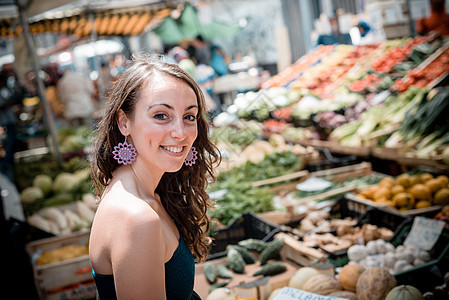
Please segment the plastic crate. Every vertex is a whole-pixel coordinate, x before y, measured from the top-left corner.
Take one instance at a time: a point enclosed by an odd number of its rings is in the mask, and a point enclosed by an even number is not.
[[[431,258],[431,260],[423,264],[416,266],[411,269],[399,273],[393,274],[397,281],[398,285],[405,284],[411,285],[417,288],[422,292],[428,291],[439,282],[443,282],[443,277],[445,272],[449,271],[449,228],[446,226],[441,233],[439,238],[432,249],[429,251]],[[403,244],[411,229],[414,222],[410,219],[390,241],[395,247],[399,245]]]
[[[271,241],[276,233],[281,232],[281,228],[277,225],[268,222],[262,219],[252,212],[247,212],[233,222],[226,228],[217,231],[217,233],[211,236],[214,240],[207,260],[216,259],[227,255],[225,251],[228,245],[237,244],[239,241],[251,238],[260,239],[264,241]]]
[[[411,221],[412,218],[381,207],[373,207],[368,209],[364,215],[360,217],[358,225],[362,225],[366,223],[375,225],[379,227],[384,227],[389,229],[395,232],[395,235],[401,229],[404,222]]]
[[[395,213],[385,209],[379,208],[369,208],[364,214],[359,216],[358,223],[354,226],[359,227],[368,224],[375,225],[379,227],[383,227],[391,230],[394,232],[392,240],[396,236],[398,236],[402,232],[404,227],[412,221],[412,218],[409,218],[400,214]],[[323,249],[328,255],[328,260],[336,267],[341,267],[347,264],[349,260],[347,256],[347,250],[343,250],[335,252],[329,252]],[[350,211],[346,213],[355,213]],[[391,239],[388,241],[391,242]]]
[[[366,214],[369,209],[374,208],[363,202],[360,202],[355,199],[351,199],[345,196],[340,197],[332,207],[330,213],[333,218],[339,218],[343,219],[347,217],[360,218]]]
[[[364,203],[359,202],[356,200],[350,199],[344,196],[340,196],[330,208],[329,212],[332,219],[343,219],[349,217],[358,219],[358,223],[360,220],[366,213],[371,207]],[[305,218],[303,217],[286,224],[285,225],[292,228],[297,228],[300,224],[300,222]]]

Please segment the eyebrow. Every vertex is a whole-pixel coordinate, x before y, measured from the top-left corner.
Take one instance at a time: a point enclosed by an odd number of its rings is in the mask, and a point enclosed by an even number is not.
[[[150,106],[149,106],[148,110],[149,110],[154,107],[157,106],[164,106],[171,110],[175,110],[173,109],[175,108],[170,105],[165,103],[157,103],[155,104],[154,104]],[[196,105],[192,105],[188,106],[185,110],[187,111],[193,108],[197,108],[198,110],[198,106]]]

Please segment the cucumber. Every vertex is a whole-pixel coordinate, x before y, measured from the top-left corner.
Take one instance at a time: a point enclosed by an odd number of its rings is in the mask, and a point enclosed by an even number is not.
[[[268,260],[272,259],[276,259],[280,256],[280,252],[284,243],[282,238],[278,239],[276,239],[269,243],[268,243],[267,247],[263,250],[259,258],[261,265],[262,265],[266,264]]]
[[[263,275],[264,276],[271,276],[279,274],[285,272],[287,269],[286,265],[282,262],[278,261],[279,262],[274,262],[266,264],[260,269],[253,274],[253,276]]]
[[[227,248],[228,252],[230,248],[234,248],[235,249],[240,253],[246,264],[251,264],[255,263],[257,259],[256,258],[254,255],[245,248],[241,246],[237,245],[229,245]]]
[[[215,267],[212,263],[207,263],[204,265],[204,269],[203,272],[205,276],[207,281],[211,284],[215,283],[217,280],[216,272]]]
[[[239,252],[235,249],[231,247],[227,253],[227,257],[228,263],[232,271],[236,273],[244,273],[245,262],[243,258]]]
[[[266,248],[267,244],[265,241],[258,239],[254,239],[250,238],[250,239],[243,240],[237,243],[239,245],[251,251],[261,252]]]
[[[217,277],[218,277],[226,279],[231,279],[233,276],[232,272],[229,270],[225,264],[220,264],[216,267]]]

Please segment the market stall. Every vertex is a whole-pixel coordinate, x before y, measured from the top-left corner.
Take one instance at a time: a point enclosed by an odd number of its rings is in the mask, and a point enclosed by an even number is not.
[[[195,289],[203,299],[289,299],[287,295],[297,294],[299,299],[382,299],[437,299],[447,299],[449,283],[449,90],[447,86],[449,71],[449,39],[442,37],[417,36],[399,38],[368,45],[327,45],[314,48],[287,68],[264,81],[258,76],[231,74],[215,81],[216,93],[226,93],[226,111],[211,119],[210,137],[222,154],[222,164],[215,170],[216,181],[209,184],[207,191],[214,206],[207,211],[212,224],[208,234],[213,240],[207,260],[196,264]],[[92,187],[89,168],[90,148],[95,133],[88,127],[61,127],[54,133],[61,159],[37,147],[16,155],[15,177],[26,224],[35,235],[27,241],[26,251],[30,259],[35,286],[41,299],[94,299],[96,294],[87,247],[90,230],[98,202]],[[153,17],[158,22],[170,13],[161,6],[156,11],[142,10],[137,13],[112,11],[99,13],[92,29],[86,15],[55,20],[54,27],[61,32],[77,32],[86,37],[93,28],[99,34],[112,34],[114,30],[126,35],[141,32]],[[45,31],[51,27],[43,20],[30,24],[31,32]],[[30,99],[28,107],[34,107],[36,100]],[[2,36],[13,32],[2,30]]]

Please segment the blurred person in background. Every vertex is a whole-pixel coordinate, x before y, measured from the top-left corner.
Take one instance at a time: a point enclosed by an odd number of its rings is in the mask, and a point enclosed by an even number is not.
[[[11,182],[14,182],[13,176],[14,162],[14,155],[16,148],[16,128],[18,121],[14,108],[23,98],[24,90],[19,83],[12,65],[4,65],[0,71],[0,128],[1,126],[0,134],[6,135],[4,142],[4,157],[0,157],[0,172],[4,174]]]
[[[92,81],[75,72],[70,68],[66,68],[62,77],[58,82],[57,87],[58,94],[61,101],[65,106],[64,115],[69,124],[75,127],[87,125],[87,126],[91,126],[93,121],[92,119],[94,110],[93,97],[95,93],[95,88]]]
[[[192,44],[195,48],[195,53],[194,60],[195,58],[197,64],[201,64],[200,63],[209,65],[211,60],[212,55],[211,53],[210,44],[206,41],[204,39],[201,35],[198,35],[192,42]]]
[[[228,72],[228,67],[226,61],[226,56],[223,50],[218,46],[214,44],[211,44],[211,57],[210,64],[213,69],[214,69],[218,76],[222,76],[227,74]]]
[[[339,31],[338,19],[337,17],[333,17],[329,19],[331,30],[332,31],[328,34],[321,34],[318,36],[316,44],[319,45],[325,45],[344,44],[351,45],[352,41],[351,37],[348,33],[344,33],[344,34]]]
[[[445,6],[445,0],[431,0],[431,15],[426,18],[416,20],[416,31],[419,35],[438,34],[442,36],[449,36],[449,14],[446,13]]]

